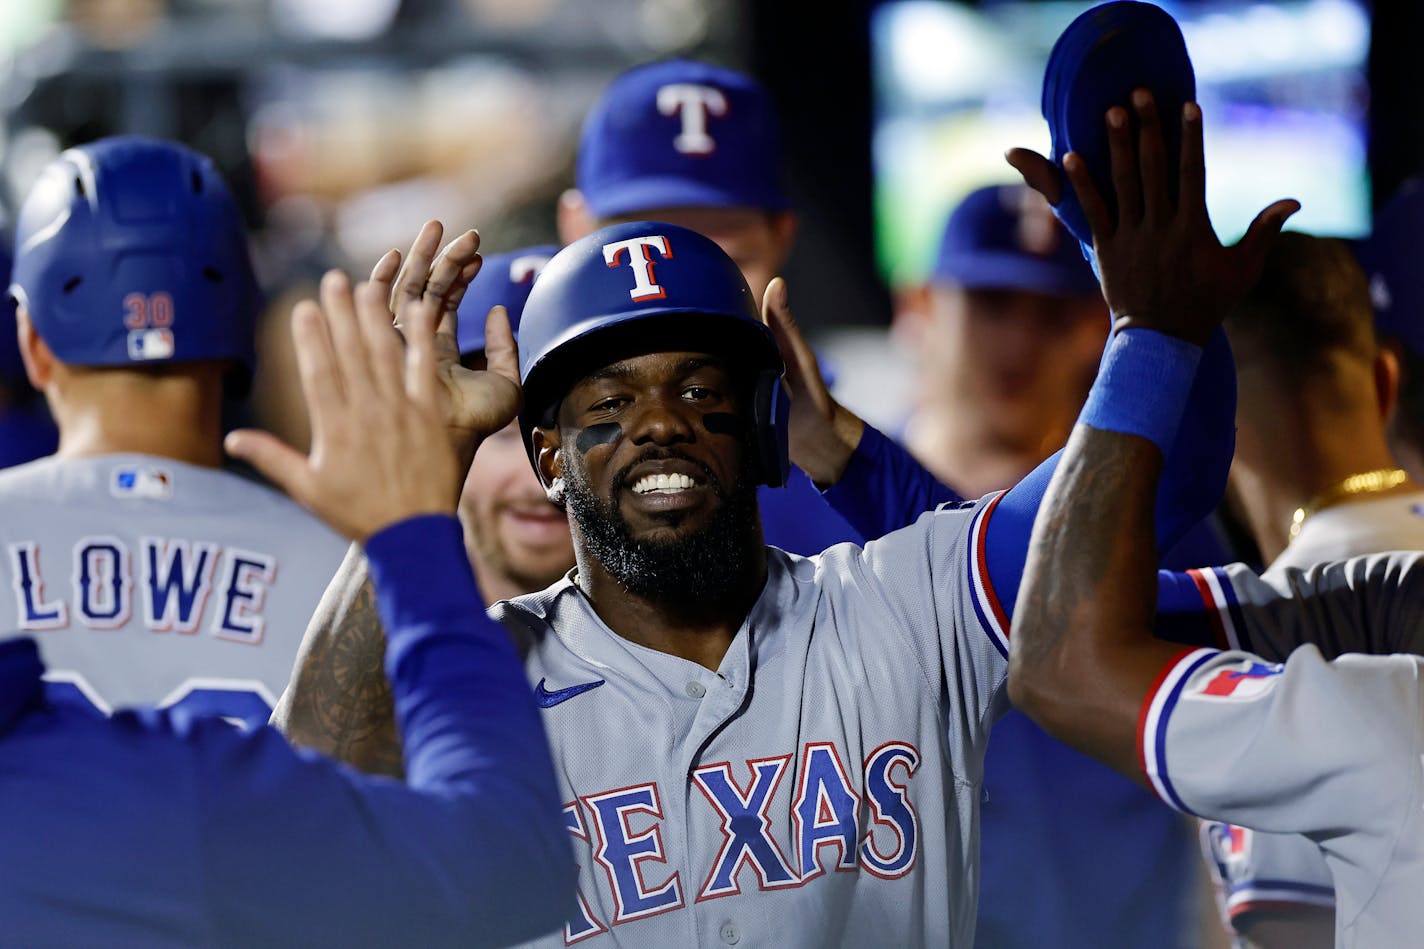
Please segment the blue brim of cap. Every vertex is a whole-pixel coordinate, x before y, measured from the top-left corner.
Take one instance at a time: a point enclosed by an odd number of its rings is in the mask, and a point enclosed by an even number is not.
[[[784,195],[767,189],[733,189],[713,186],[704,182],[678,177],[641,177],[617,184],[605,186],[592,193],[586,192],[584,198],[595,216],[601,218],[619,217],[670,208],[750,208],[769,211],[789,210],[790,204]]]
[[[1147,87],[1156,99],[1172,175],[1169,185],[1175,195],[1175,156],[1180,152],[1180,116],[1183,105],[1195,98],[1195,76],[1179,26],[1169,13],[1154,5],[1130,0],[1117,0],[1085,11],[1064,31],[1051,52],[1044,79],[1042,112],[1050,127],[1053,160],[1059,164],[1070,150],[1081,154],[1095,184],[1111,210],[1115,206],[1104,114],[1114,106],[1129,107],[1132,90]],[[1092,236],[1085,216],[1065,178],[1065,194],[1054,210],[1073,236],[1091,246]]]
[[[969,289],[1006,289],[1069,297],[1091,296],[1099,293],[1099,287],[1085,261],[1081,266],[1067,266],[1060,261],[1025,258],[1021,256],[989,253],[951,255],[943,259],[932,274],[932,283],[949,283]]]

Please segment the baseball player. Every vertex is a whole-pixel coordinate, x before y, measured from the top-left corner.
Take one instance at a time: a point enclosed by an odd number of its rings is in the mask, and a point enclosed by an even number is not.
[[[969,945],[973,934],[977,805],[986,732],[1004,706],[1005,610],[1015,591],[998,586],[995,566],[1018,560],[1039,495],[1036,481],[977,503],[942,508],[862,549],[844,544],[808,560],[761,544],[753,485],[784,478],[784,448],[772,397],[783,362],[734,263],[702,235],[662,222],[635,222],[602,229],[564,249],[548,264],[530,294],[521,323],[522,431],[545,490],[569,511],[578,567],[549,590],[496,605],[495,613],[519,640],[550,738],[581,870],[578,908],[566,925],[564,943],[616,944]],[[1242,248],[1223,251],[1207,231],[1164,263],[1149,226],[1129,257],[1104,261],[1105,279],[1210,281],[1224,296],[1239,291],[1240,271],[1256,266],[1281,212],[1275,209]],[[371,685],[303,662],[291,684],[334,719],[358,724]],[[368,625],[353,623],[338,631],[313,626],[306,649],[315,656],[314,636],[363,650]]]
[[[1240,390],[1237,449],[1231,475],[1236,505],[1269,566],[1265,576],[1276,579],[1288,570],[1380,551],[1424,549],[1424,492],[1392,460],[1385,425],[1397,393],[1398,367],[1394,354],[1376,344],[1366,275],[1343,242],[1287,232],[1268,253],[1262,278],[1224,323],[1237,359]],[[1334,892],[1330,872],[1316,845],[1304,837],[1283,837],[1212,822],[1203,827],[1203,845],[1222,882],[1227,924],[1252,944],[1268,949],[1312,943],[1329,946],[1334,936]],[[1424,639],[1407,650],[1424,653]]]
[[[1108,301],[1123,326],[1098,378],[1137,378],[1112,395],[1096,383],[1039,513],[1013,626],[1010,689],[1014,703],[1055,735],[1144,782],[1173,806],[1190,813],[1267,831],[1304,833],[1316,844],[1330,868],[1336,894],[1336,945],[1401,946],[1418,940],[1418,889],[1424,882],[1424,795],[1419,768],[1424,710],[1419,682],[1424,660],[1414,656],[1325,658],[1315,644],[1296,650],[1282,666],[1251,652],[1259,642],[1320,643],[1327,655],[1355,649],[1390,652],[1418,626],[1421,576],[1418,556],[1378,556],[1308,569],[1288,568],[1272,583],[1239,567],[1198,572],[1186,579],[1202,592],[1227,649],[1184,649],[1152,639],[1155,546],[1151,528],[1155,485],[1206,338],[1231,307],[1216,287],[1173,269],[1162,284],[1104,279]],[[1198,194],[1200,125],[1195,105],[1186,107],[1183,123],[1182,199],[1169,199],[1150,97],[1137,92],[1141,163],[1131,162],[1132,140],[1124,112],[1110,122],[1116,214],[1100,198],[1080,159],[1066,163],[1069,179],[1092,225],[1097,255],[1106,275],[1125,255],[1136,255],[1144,226],[1167,227],[1158,253],[1175,260],[1208,222]],[[1048,162],[1020,154],[1020,163],[1043,168]]]
[[[498,945],[558,928],[572,903],[573,873],[544,732],[508,636],[483,615],[453,510],[461,470],[446,436],[434,373],[435,303],[406,309],[403,326],[414,357],[407,363],[391,331],[384,299],[335,275],[324,285],[325,311],[307,303],[294,314],[293,330],[315,436],[307,459],[259,432],[235,432],[228,444],[364,546],[372,564],[391,641],[386,659],[406,741],[411,786],[369,779],[290,747],[270,728],[247,733],[173,709],[122,712],[109,721],[45,699],[35,638],[0,636],[0,914],[5,945],[273,946]],[[503,344],[488,376],[517,375],[506,324]],[[513,382],[501,377],[479,386],[490,399],[515,397]]]
[[[581,238],[599,227],[632,220],[657,220],[684,226],[710,238],[739,265],[759,306],[772,280],[787,262],[798,223],[782,182],[779,125],[769,93],[751,77],[707,63],[677,58],[632,68],[614,79],[585,119],[578,149],[577,186],[560,197],[559,230],[565,244]],[[842,541],[864,542],[860,534],[816,496],[815,487],[795,468],[784,489],[762,487],[760,505],[767,543],[808,556]]]
[[[124,706],[154,703],[256,723],[265,721],[288,678],[304,626],[345,550],[345,541],[277,492],[223,470],[220,415],[225,391],[241,391],[250,372],[258,295],[235,202],[209,161],[181,146],[138,138],[112,138],[69,150],[44,170],[19,213],[12,292],[17,299],[21,351],[30,380],[45,395],[61,431],[57,454],[0,474],[0,536],[8,582],[0,585],[0,613],[6,628],[37,637],[53,696],[108,711]]]

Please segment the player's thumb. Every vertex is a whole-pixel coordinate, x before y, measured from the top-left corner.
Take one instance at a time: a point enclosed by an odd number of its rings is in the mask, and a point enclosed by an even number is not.
[[[1235,249],[1243,262],[1242,269],[1248,287],[1256,281],[1266,256],[1287,220],[1301,208],[1301,204],[1293,199],[1284,199],[1275,202],[1260,212],[1253,221]]]
[[[789,303],[789,293],[784,278],[776,277],[769,284],[763,298],[763,320],[772,332],[786,368],[788,383],[794,387],[809,382],[811,374],[817,372],[814,354],[802,336]]]
[[[247,463],[296,500],[306,503],[308,467],[306,457],[270,433],[254,429],[240,429],[229,432],[224,441],[224,448],[229,455]]]
[[[485,330],[486,342],[485,348],[487,369],[502,376],[518,384],[520,378],[517,340],[506,308],[502,306],[495,306],[487,313]]]

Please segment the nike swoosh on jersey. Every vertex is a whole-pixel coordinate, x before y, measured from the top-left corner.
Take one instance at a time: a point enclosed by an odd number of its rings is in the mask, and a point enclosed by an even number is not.
[[[576,685],[550,692],[545,687],[545,679],[541,678],[535,689],[536,701],[541,708],[550,708],[567,700],[589,691],[604,684],[605,680],[600,680]]]

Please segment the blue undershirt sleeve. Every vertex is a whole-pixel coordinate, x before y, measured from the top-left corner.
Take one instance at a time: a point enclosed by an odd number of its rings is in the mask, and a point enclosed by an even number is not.
[[[902,447],[868,424],[840,480],[822,492],[824,499],[869,541],[913,523],[921,514],[944,503],[958,503],[964,499],[941,483]]]

